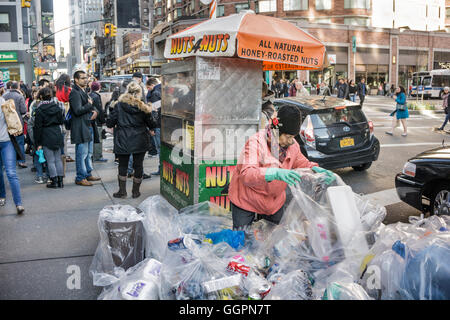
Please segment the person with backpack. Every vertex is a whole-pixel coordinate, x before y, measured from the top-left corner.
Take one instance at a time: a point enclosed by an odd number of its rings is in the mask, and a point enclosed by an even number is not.
[[[69,102],[69,98],[71,90],[72,90],[71,85],[71,80],[69,74],[62,74],[56,81],[55,85],[56,87],[56,96],[57,100],[64,104],[65,112],[65,116],[70,108]],[[63,164],[71,162],[75,162],[75,160],[71,158],[68,154],[67,145],[68,145],[69,131],[65,127],[63,131],[64,137]]]
[[[99,112],[97,118],[93,122],[93,126],[95,126],[94,131],[94,135],[97,133],[99,143],[94,142],[93,157],[93,162],[107,162],[107,159],[104,158],[102,153],[103,149],[102,136],[102,130],[103,130],[102,126],[106,123],[105,116],[105,112],[104,112],[100,94],[99,95],[100,87],[100,83],[96,81],[91,83],[91,91],[89,95],[93,102],[95,109]]]

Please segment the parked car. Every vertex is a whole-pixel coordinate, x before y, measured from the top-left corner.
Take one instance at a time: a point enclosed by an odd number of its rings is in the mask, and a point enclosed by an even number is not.
[[[332,97],[312,96],[294,97],[282,98],[274,100],[274,106],[278,108],[284,105],[293,105],[298,107],[301,113],[302,121],[300,133],[296,138],[304,155],[311,161],[317,162],[322,168],[331,169],[350,167],[357,171],[367,170],[371,166],[372,162],[377,160],[380,152],[380,145],[378,140],[374,135],[373,123],[367,119],[359,104],[351,101]]]
[[[395,182],[397,193],[401,200],[415,208],[423,212],[429,212],[436,215],[450,215],[450,146],[442,146],[419,154],[409,160],[404,166],[402,173],[396,175]]]

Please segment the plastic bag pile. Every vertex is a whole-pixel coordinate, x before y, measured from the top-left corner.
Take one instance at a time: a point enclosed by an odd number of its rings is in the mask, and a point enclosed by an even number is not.
[[[94,284],[104,288],[98,299],[113,300],[352,300],[385,299],[450,299],[450,218],[433,216],[426,219],[411,218],[409,224],[399,223],[385,226],[382,222],[387,214],[385,208],[371,203],[354,193],[339,177],[329,185],[326,174],[314,174],[311,170],[300,169],[301,182],[288,190],[289,198],[284,215],[278,226],[263,219],[240,231],[233,231],[231,214],[212,203],[204,202],[178,211],[159,195],[148,198],[136,208],[119,205],[105,207],[100,213],[98,222],[100,242],[90,268]]]

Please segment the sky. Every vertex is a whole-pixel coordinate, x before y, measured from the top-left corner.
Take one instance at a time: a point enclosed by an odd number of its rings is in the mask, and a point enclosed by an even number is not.
[[[53,0],[54,10],[54,22],[55,32],[69,26],[70,25],[69,10],[69,0]],[[60,42],[62,47],[64,47],[64,53],[66,56],[69,52],[70,30],[66,30],[56,34],[55,37],[55,42],[57,55],[59,55],[60,49]]]

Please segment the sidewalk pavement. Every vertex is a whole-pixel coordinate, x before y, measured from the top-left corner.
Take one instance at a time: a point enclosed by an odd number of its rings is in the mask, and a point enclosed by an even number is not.
[[[141,187],[142,196],[136,200],[131,198],[132,178],[127,181],[128,199],[116,199],[111,196],[117,190],[117,167],[114,163],[114,154],[103,151],[104,157],[108,159],[107,163],[94,163],[94,175],[102,177],[102,181],[95,182],[93,187],[84,187],[75,185],[75,163],[67,163],[65,189],[49,189],[43,184],[34,183],[35,174],[30,171],[32,164],[31,157],[27,155],[28,169],[17,169],[21,185],[23,203],[26,210],[22,217],[17,215],[8,183],[6,182],[7,187],[6,206],[0,208],[0,299],[35,299],[39,300],[96,299],[102,288],[92,286],[92,280],[88,271],[99,240],[97,221],[100,210],[105,206],[119,203],[137,206],[148,197],[159,193],[159,177],[143,180]],[[145,157],[144,170],[148,174],[157,170],[158,159]],[[72,270],[80,270],[81,289],[73,288],[70,284],[77,273]],[[104,142],[104,148],[112,148],[112,137]],[[74,146],[69,144],[69,155],[74,158]]]

